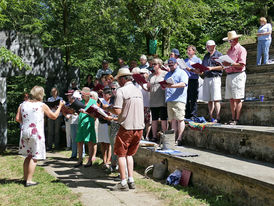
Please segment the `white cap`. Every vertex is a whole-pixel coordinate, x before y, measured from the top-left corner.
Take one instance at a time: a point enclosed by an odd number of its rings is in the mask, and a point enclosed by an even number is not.
[[[209,40],[206,42],[206,46],[215,46],[216,45],[214,41],[213,40]]]

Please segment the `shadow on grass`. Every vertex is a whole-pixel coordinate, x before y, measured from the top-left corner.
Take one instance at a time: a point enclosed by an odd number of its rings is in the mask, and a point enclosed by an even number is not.
[[[24,184],[24,180],[20,179],[9,179],[3,178],[5,179],[0,179],[0,185],[11,184],[13,183],[18,184]]]
[[[8,145],[5,150],[1,153],[1,156],[7,156],[18,155],[18,146],[16,145]]]
[[[224,194],[220,194],[214,193],[204,189],[196,187],[190,184],[188,187],[184,187],[180,185],[174,186],[170,186],[178,191],[182,191],[187,193],[190,196],[196,199],[201,199],[206,201],[209,205],[214,206],[226,206],[237,205],[232,199],[230,196]],[[166,185],[166,179],[167,177],[166,176],[164,180],[158,180],[152,177],[152,174],[148,174],[149,177],[154,181],[163,185]],[[135,169],[135,171],[142,175],[144,175],[144,172],[145,168],[140,166],[136,166]]]
[[[50,157],[40,166],[46,166],[50,167],[52,171],[56,174],[58,179],[51,182],[52,183],[59,183],[61,182],[71,188],[83,187],[92,188],[106,188],[114,186],[116,184],[110,176],[101,169],[100,169],[98,164],[96,164],[90,167],[86,168],[83,166],[77,167],[79,168],[73,168],[77,161],[68,161],[68,158],[60,157]]]

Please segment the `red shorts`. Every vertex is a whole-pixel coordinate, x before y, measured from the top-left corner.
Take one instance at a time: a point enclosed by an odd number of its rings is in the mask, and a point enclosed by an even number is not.
[[[120,157],[130,156],[134,155],[137,151],[139,146],[139,143],[143,134],[143,130],[127,130],[121,126],[120,127],[117,134],[114,146],[114,154],[115,154]]]

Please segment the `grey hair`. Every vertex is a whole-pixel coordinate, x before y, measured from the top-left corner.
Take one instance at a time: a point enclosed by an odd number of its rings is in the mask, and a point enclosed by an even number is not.
[[[91,91],[90,93],[91,97],[93,97],[97,102],[98,98],[98,93],[94,91]]]
[[[153,58],[153,63],[159,64],[161,67],[163,65],[163,61],[159,58],[155,58],[154,60]]]

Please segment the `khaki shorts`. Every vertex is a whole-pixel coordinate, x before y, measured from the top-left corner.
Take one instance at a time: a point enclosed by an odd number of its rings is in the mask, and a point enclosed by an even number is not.
[[[246,77],[246,73],[244,72],[240,72],[242,73],[236,73],[227,75],[226,80],[226,86],[225,95],[225,99],[243,99],[245,96],[245,89]]]
[[[181,102],[167,102],[168,118],[168,120],[184,120],[185,114],[185,103]]]
[[[204,78],[203,89],[203,101],[218,101],[222,100],[221,91],[221,77],[209,77],[211,78],[206,77]]]

